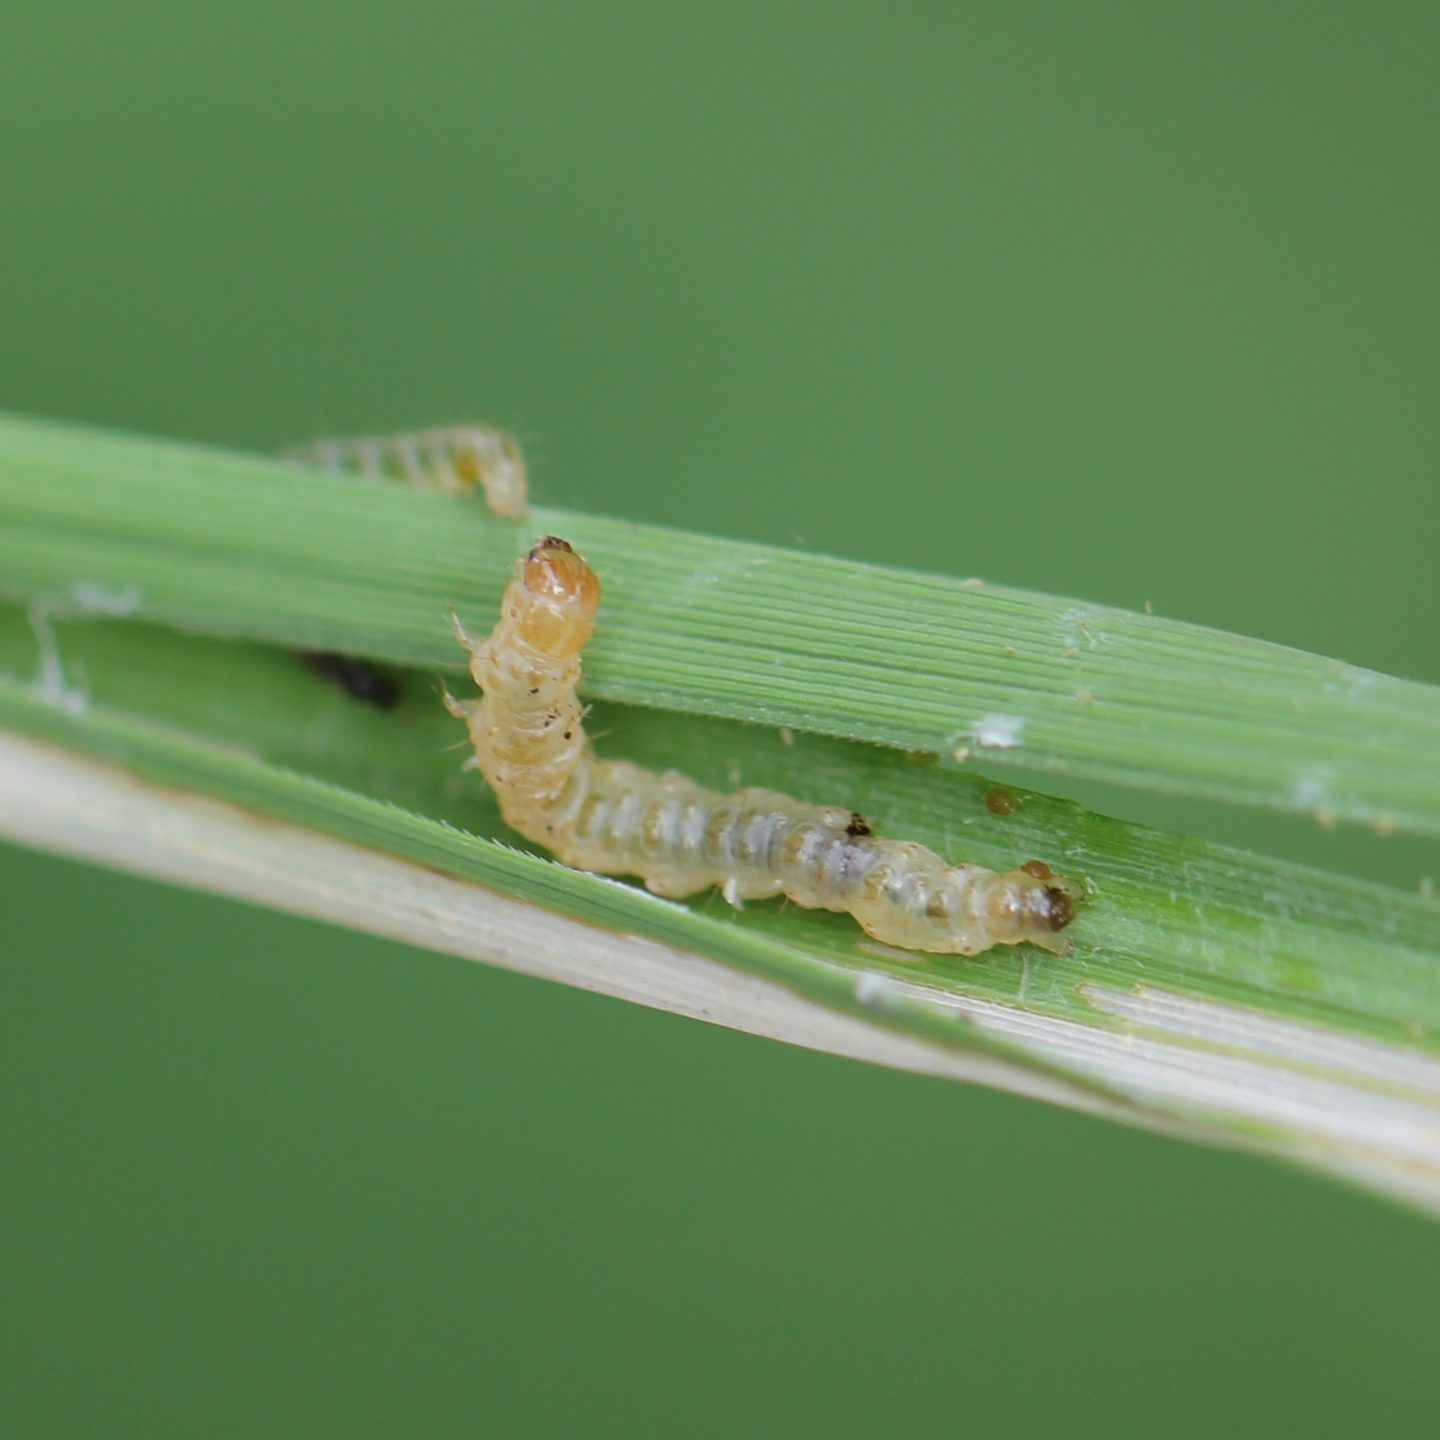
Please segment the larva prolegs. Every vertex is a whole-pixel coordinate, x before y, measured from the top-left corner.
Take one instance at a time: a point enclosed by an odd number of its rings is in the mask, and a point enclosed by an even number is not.
[[[1007,873],[967,864],[951,865],[925,845],[876,837],[862,817],[844,807],[811,805],[772,790],[750,789],[726,796],[706,789],[676,771],[660,774],[626,762],[600,760],[585,734],[577,691],[580,652],[592,632],[601,591],[594,573],[565,541],[547,536],[518,561],[494,631],[479,642],[456,626],[483,697],[474,707],[450,706],[467,723],[478,767],[496,792],[506,823],[575,868],[640,877],[653,892],[678,899],[717,885],[733,903],[783,894],[799,906],[850,913],[873,939],[902,949],[973,955],[998,944],[1035,943],[1060,954],[1069,946],[1059,933],[1072,922],[1084,889],[1035,860]]]

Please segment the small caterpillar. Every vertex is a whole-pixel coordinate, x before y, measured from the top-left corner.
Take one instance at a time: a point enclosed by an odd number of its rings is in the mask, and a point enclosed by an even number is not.
[[[410,482],[411,486],[462,495],[479,484],[490,508],[500,518],[520,519],[526,514],[528,489],[526,464],[518,443],[503,431],[479,423],[433,428],[393,435],[323,439],[286,453],[288,459],[332,471],[343,471],[368,480],[396,479]]]
[[[349,472],[364,480],[401,479],[418,488],[438,489],[444,493],[464,493],[479,483],[490,510],[500,518],[522,519],[527,509],[527,473],[522,451],[512,436],[492,427],[471,423],[390,436],[323,439],[285,453],[287,459],[324,470]],[[382,709],[392,709],[399,699],[398,687],[367,660],[327,652],[302,652],[300,658],[313,672],[332,681],[352,697]]]
[[[1058,933],[1071,923],[1084,889],[1035,860],[1003,874],[970,863],[952,866],[922,844],[880,838],[849,808],[808,804],[758,787],[727,795],[709,791],[677,772],[655,773],[628,762],[601,760],[585,734],[577,691],[581,650],[592,633],[601,590],[595,573],[566,541],[546,536],[520,561],[504,595],[499,623],[484,641],[470,637],[455,617],[456,635],[470,653],[470,672],[484,694],[477,701],[445,700],[452,714],[466,720],[478,767],[497,794],[505,822],[570,866],[593,872],[638,875],[655,894],[678,899],[717,884],[730,902],[784,895],[801,906],[850,913],[873,939],[903,949],[973,955],[996,945],[1029,941],[1062,955],[1070,946]]]

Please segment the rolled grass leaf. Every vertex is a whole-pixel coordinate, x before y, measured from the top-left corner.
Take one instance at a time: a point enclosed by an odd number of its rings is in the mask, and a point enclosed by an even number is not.
[[[1369,824],[1379,830],[1440,836],[1440,690],[1289,649],[1171,620],[1010,589],[541,508],[525,524],[497,521],[476,503],[349,480],[219,451],[0,416],[0,593],[63,611],[122,613],[206,633],[364,655],[454,672],[461,663],[447,626],[452,604],[477,628],[488,625],[515,554],[543,531],[572,540],[601,572],[607,599],[586,669],[587,692],[600,699],[813,732],[973,763],[1040,784],[1050,775]]]
[[[1021,948],[970,959],[915,956],[871,944],[848,918],[767,902],[733,913],[712,895],[681,904],[556,864],[507,833],[481,780],[461,770],[463,732],[439,705],[433,674],[399,669],[400,704],[389,712],[359,703],[275,646],[217,641],[131,621],[67,621],[36,600],[0,615],[0,726],[45,739],[0,769],[0,826],[18,838],[129,865],[123,825],[102,821],[117,771],[97,766],[81,805],[72,778],[55,781],[56,796],[72,795],[67,822],[40,834],[34,756],[58,745],[122,768],[148,789],[147,844],[186,834],[195,793],[224,800],[245,876],[193,869],[193,843],[148,870],[258,898],[462,953],[812,1045],[1007,1088],[1196,1139],[1263,1150],[1440,1210],[1440,912],[1423,897],[1097,816],[1065,802],[1008,787],[997,805],[990,782],[892,748],[631,706],[598,705],[591,721],[607,754],[678,767],[719,788],[754,783],[857,806],[885,833],[913,836],[952,856],[1001,865],[1034,855],[1083,878],[1092,891],[1064,960]],[[406,866],[408,892],[451,876],[484,897],[528,907],[537,940],[527,951],[524,920],[460,933],[452,891],[388,921],[353,860],[354,845]],[[324,902],[288,900],[278,869],[267,882],[253,816],[284,822],[284,855],[298,843]],[[624,970],[625,943],[652,962],[639,981]],[[104,844],[64,840],[88,829],[108,836]],[[554,942],[554,924],[574,926],[571,942]],[[696,974],[713,986],[696,1001]]]

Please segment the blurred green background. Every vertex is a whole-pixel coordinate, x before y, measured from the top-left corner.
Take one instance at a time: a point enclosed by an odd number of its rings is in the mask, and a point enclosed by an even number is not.
[[[0,21],[0,406],[263,450],[314,435],[487,415],[524,437],[541,500],[1158,609],[1435,682],[1437,605],[1439,12],[1424,4],[665,4],[81,4],[29,2]],[[1440,1230],[1380,1203],[1244,1158],[1189,1149],[1011,1099],[811,1055],[400,947],[7,849],[0,853],[3,1277],[0,1429],[19,1437],[1128,1434],[1432,1434],[1439,1401]],[[1412,883],[1434,853],[1151,805],[1147,815]]]

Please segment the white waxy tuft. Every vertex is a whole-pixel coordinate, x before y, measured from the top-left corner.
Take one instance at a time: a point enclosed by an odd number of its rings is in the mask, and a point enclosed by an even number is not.
[[[991,713],[976,719],[971,730],[971,737],[978,746],[993,749],[1010,749],[1020,745],[1025,723],[1024,717],[1001,713]]]

